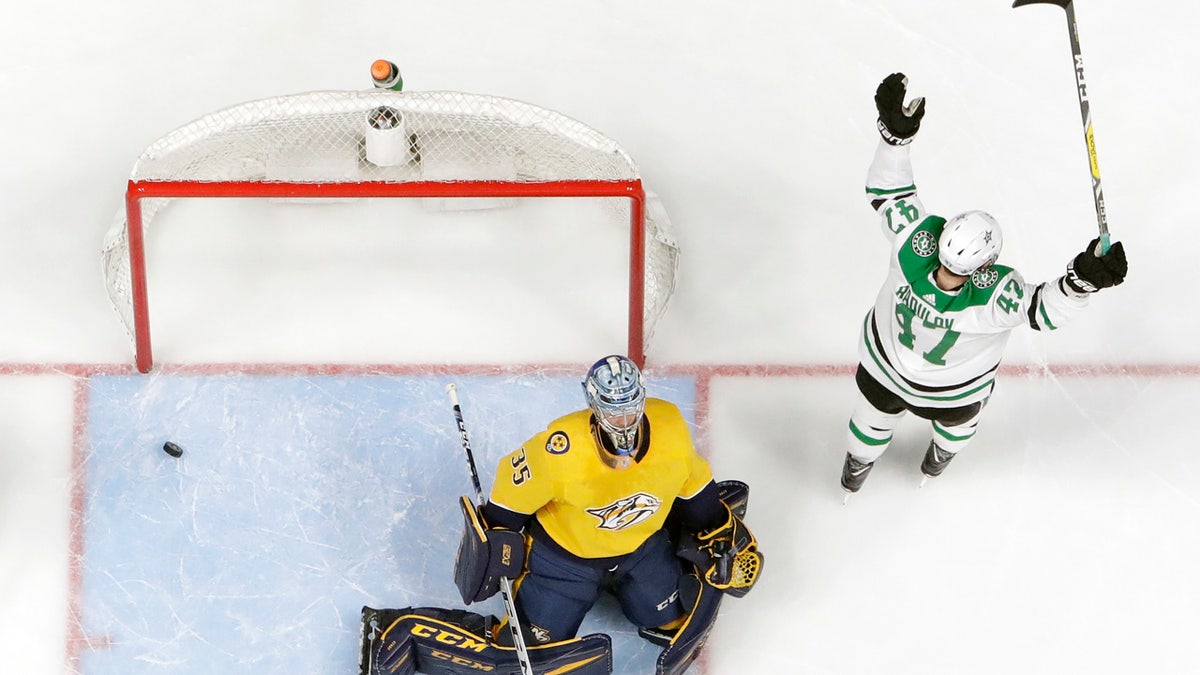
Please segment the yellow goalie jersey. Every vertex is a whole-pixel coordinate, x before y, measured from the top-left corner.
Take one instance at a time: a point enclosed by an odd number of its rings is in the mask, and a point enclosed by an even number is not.
[[[675,499],[695,497],[713,478],[709,465],[695,450],[687,425],[677,406],[659,399],[647,398],[635,463],[624,469],[614,469],[604,462],[590,425],[591,410],[582,410],[560,418],[500,461],[491,496],[491,503],[517,513],[536,515],[541,526],[559,546],[581,558],[603,558],[629,554],[662,527]]]

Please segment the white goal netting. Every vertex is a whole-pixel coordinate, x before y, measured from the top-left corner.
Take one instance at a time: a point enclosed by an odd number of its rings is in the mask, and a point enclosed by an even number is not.
[[[564,115],[514,100],[455,92],[399,92],[379,89],[360,91],[321,91],[248,102],[209,114],[158,139],[138,158],[131,173],[127,208],[118,213],[105,238],[102,264],[109,297],[139,352],[149,348],[148,320],[136,316],[147,309],[136,302],[135,279],[145,288],[145,266],[138,246],[131,252],[131,226],[148,236],[155,214],[178,197],[257,197],[295,201],[368,197],[433,197],[471,207],[508,198],[581,196],[604,197],[622,215],[613,220],[629,228],[639,219],[645,226],[644,242],[631,241],[630,264],[644,260],[641,289],[628,289],[632,304],[642,304],[640,323],[631,315],[631,334],[637,334],[643,350],[673,291],[679,252],[665,212],[654,198],[646,199],[635,162],[617,143],[589,127]]]

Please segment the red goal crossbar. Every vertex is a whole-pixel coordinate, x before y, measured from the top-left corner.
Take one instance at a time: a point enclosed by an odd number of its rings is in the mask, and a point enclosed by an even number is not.
[[[626,180],[574,180],[515,182],[484,180],[391,182],[387,181],[325,182],[140,180],[128,182],[126,205],[136,367],[139,372],[148,373],[153,365],[147,292],[144,227],[141,200],[149,198],[329,198],[446,198],[603,197],[626,198],[630,200],[628,295],[628,356],[641,366],[645,360],[645,327],[644,323],[646,256],[646,199],[641,179]]]

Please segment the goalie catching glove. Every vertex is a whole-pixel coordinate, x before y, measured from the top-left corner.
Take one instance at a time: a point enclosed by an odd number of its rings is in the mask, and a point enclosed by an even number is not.
[[[464,530],[456,558],[454,572],[454,580],[464,602],[469,604],[490,598],[499,591],[501,577],[515,580],[523,572],[525,557],[525,540],[521,532],[499,528],[488,528],[477,508],[464,495],[459,501],[464,517]]]
[[[684,537],[677,552],[680,557],[693,563],[708,584],[735,597],[742,597],[747,594],[757,581],[762,569],[764,557],[758,550],[756,539],[743,521],[726,507],[728,518],[724,524],[716,528]]]

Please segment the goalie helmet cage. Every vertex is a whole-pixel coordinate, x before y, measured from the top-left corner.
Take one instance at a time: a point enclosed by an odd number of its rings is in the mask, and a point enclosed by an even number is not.
[[[137,370],[146,374],[153,366],[144,242],[155,214],[175,198],[253,198],[299,200],[374,198],[454,198],[606,197],[618,207],[629,204],[628,355],[641,366],[653,329],[673,291],[679,252],[666,214],[649,204],[635,163],[616,142],[570,117],[515,100],[457,92],[405,92],[368,90],[311,92],[244,103],[211,113],[160,138],[139,157],[130,175],[123,212],[118,213],[104,240],[102,262],[108,295],[132,340]]]

